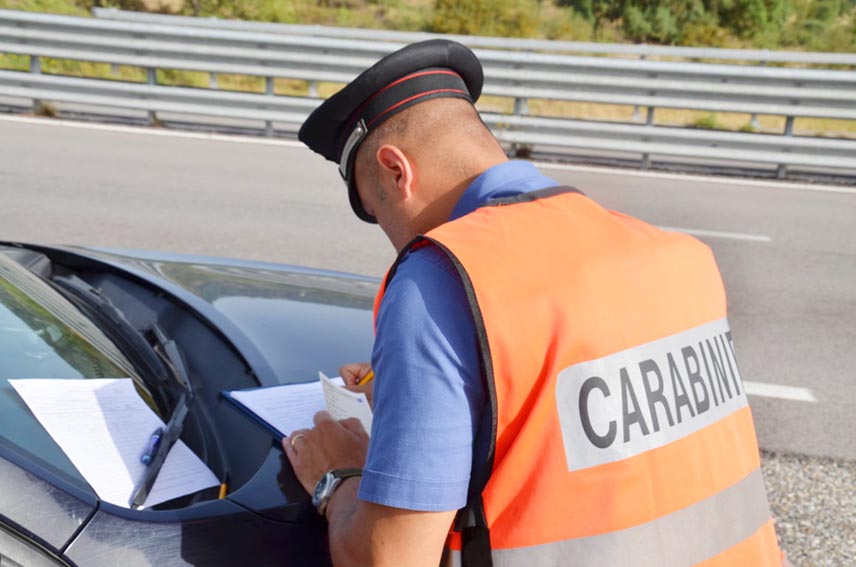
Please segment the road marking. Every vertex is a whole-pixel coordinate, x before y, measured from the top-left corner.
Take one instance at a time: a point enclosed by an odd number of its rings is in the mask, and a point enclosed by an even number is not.
[[[680,232],[696,236],[737,240],[759,242],[768,243],[772,243],[772,238],[768,236],[718,231],[672,227],[659,226],[660,229],[675,232]]]
[[[667,173],[625,169],[544,162],[533,162],[538,168],[586,173],[607,174],[617,176],[640,177],[706,183],[776,189],[786,189],[849,194],[856,194],[856,188],[830,185],[811,184],[783,181],[772,181],[742,178],[731,178],[720,176],[706,176],[695,174],[685,174]]]
[[[132,126],[83,122],[68,120],[21,116],[8,116],[0,115],[0,121],[12,122],[41,125],[134,134],[214,141],[220,142],[241,143],[305,148],[304,144],[296,140],[287,140],[271,138],[198,132],[190,132],[142,126]]]
[[[745,381],[743,382],[746,393],[751,396],[774,398],[793,401],[810,402],[816,403],[817,400],[812,391],[806,388],[756,382]]]
[[[539,168],[546,169],[636,177],[642,177],[673,180],[777,189],[787,189],[850,194],[856,194],[856,188],[814,184],[797,183],[782,181],[768,181],[742,178],[736,179],[723,177],[630,170],[612,168],[538,162],[534,162]],[[12,115],[0,115],[1,121],[117,132],[236,143],[242,143],[300,148],[306,147],[300,141],[247,136],[177,131],[143,126],[128,126],[82,122],[68,120]]]

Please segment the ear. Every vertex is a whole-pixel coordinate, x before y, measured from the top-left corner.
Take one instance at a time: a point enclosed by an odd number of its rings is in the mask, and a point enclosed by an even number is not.
[[[377,152],[376,157],[379,167],[379,174],[384,177],[392,181],[398,192],[400,198],[409,198],[412,192],[413,174],[412,163],[405,153],[399,148],[393,145],[387,144],[380,147]]]

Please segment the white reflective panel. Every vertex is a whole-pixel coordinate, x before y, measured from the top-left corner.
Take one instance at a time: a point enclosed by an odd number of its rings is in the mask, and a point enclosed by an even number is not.
[[[576,471],[625,459],[676,441],[724,418],[748,404],[734,355],[727,319],[723,319],[598,359],[576,364],[561,371],[557,377],[556,396],[568,470]]]

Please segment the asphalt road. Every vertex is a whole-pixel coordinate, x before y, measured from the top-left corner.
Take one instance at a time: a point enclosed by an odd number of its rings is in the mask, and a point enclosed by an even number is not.
[[[336,168],[297,144],[259,139],[209,138],[200,135],[178,136],[171,132],[143,135],[132,129],[57,126],[39,121],[0,121],[0,238],[47,243],[69,243],[126,248],[155,249],[302,264],[381,276],[395,254],[379,228],[358,221],[351,213]],[[809,389],[817,402],[751,396],[763,449],[856,460],[856,379],[856,221],[856,190],[812,190],[730,181],[545,166],[544,171],[559,182],[574,185],[607,206],[659,225],[693,231],[714,248],[728,289],[733,332],[745,381]]]
[[[379,229],[360,222],[351,214],[336,168],[297,144],[259,139],[220,138],[158,131],[70,125],[0,116],[0,239],[49,243],[69,243],[120,248],[153,249],[294,263],[381,276],[395,253]],[[762,449],[794,457],[765,456],[767,479],[782,477],[770,491],[794,492],[781,487],[806,471],[802,456],[829,458],[809,462],[843,471],[823,494],[843,490],[839,505],[852,505],[856,426],[856,190],[723,180],[545,165],[543,171],[561,183],[573,185],[605,205],[661,226],[690,231],[713,247],[727,286],[731,325],[744,379],[757,385],[750,397]],[[812,554],[806,545],[798,544],[797,565],[851,565],[836,558],[856,555],[855,529],[844,524],[846,544]],[[802,516],[798,504],[777,512],[794,526],[794,539],[804,533],[803,524],[821,525]],[[804,482],[815,488],[823,472]],[[854,518],[852,507],[836,518]]]

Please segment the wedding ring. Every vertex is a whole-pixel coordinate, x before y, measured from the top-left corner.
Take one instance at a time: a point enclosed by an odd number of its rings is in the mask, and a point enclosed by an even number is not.
[[[290,443],[293,449],[296,449],[295,444],[296,441],[305,437],[303,433],[298,433],[291,438]]]

